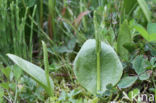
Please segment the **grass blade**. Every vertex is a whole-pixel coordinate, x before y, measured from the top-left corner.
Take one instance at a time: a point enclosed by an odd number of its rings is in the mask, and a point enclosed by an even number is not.
[[[144,1],[146,0],[137,0],[146,18],[148,22],[151,22],[151,13],[146,2]]]

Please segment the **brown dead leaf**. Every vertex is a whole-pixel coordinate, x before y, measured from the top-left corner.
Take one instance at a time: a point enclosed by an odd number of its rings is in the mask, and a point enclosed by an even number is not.
[[[88,10],[86,11],[85,11],[79,14],[79,16],[74,20],[73,25],[76,27],[79,25],[81,21],[84,16],[90,13],[90,11]]]
[[[64,16],[66,12],[66,8],[65,6],[62,10],[61,14],[63,15],[61,16]]]

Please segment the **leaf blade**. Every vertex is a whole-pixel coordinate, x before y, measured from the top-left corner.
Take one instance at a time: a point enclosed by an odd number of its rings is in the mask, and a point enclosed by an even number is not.
[[[134,84],[138,77],[136,76],[128,76],[123,78],[122,78],[118,85],[119,88],[127,88],[133,85]]]
[[[138,75],[139,75],[145,72],[146,71],[145,62],[146,62],[143,56],[144,55],[139,55],[141,56],[137,56],[132,62],[132,64],[133,68]]]
[[[151,20],[151,13],[146,2],[144,1],[146,0],[137,0],[146,18],[149,23]]]
[[[36,81],[48,92],[47,88],[47,84],[46,80],[45,71],[39,67],[21,58],[12,54],[7,54],[10,59],[16,64],[24,71],[28,74]],[[49,76],[50,80],[50,82],[52,89],[54,89],[54,85],[52,80]]]
[[[119,54],[123,60],[128,60],[129,56],[128,50],[125,48],[124,49],[124,44],[129,43],[131,43],[132,42],[131,37],[130,29],[127,21],[124,21],[124,23],[120,25],[119,36],[118,34],[117,43],[117,50]]]
[[[74,72],[78,81],[79,81],[81,85],[85,88],[91,93],[96,94],[97,92],[96,85],[97,87],[97,75],[96,64],[97,66],[96,57],[96,40],[94,39],[89,39],[84,43],[74,61]],[[123,69],[122,65],[117,55],[111,46],[108,45],[103,42],[101,42],[101,53],[100,57],[101,65],[101,91],[105,91],[108,84],[112,84],[113,86],[117,84],[117,83],[120,79],[122,75]]]
[[[145,28],[142,26],[138,24],[134,25],[134,27],[136,30],[137,31],[144,37],[144,40],[145,38],[148,42],[149,38],[149,35]]]

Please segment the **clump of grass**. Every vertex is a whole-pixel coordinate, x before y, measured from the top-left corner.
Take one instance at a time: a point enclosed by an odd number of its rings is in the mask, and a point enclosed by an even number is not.
[[[29,34],[26,34],[26,27],[28,16],[29,8],[27,7],[23,10],[25,11],[21,13],[21,9],[19,6],[19,0],[13,1],[11,1],[11,3],[7,0],[2,0],[0,6],[0,20],[1,18],[0,27],[1,27],[0,32],[0,51],[1,53],[0,60],[5,61],[6,61],[5,64],[9,63],[7,61],[7,60],[4,55],[9,52],[17,55],[26,59],[28,59],[32,60],[32,49],[33,45],[32,41],[33,33],[33,22],[31,22],[30,30],[30,39],[26,41],[26,35],[29,35]],[[34,19],[36,9],[36,5],[33,10],[32,18],[33,17]],[[27,42],[27,41],[29,42],[29,46]],[[27,52],[28,51],[30,52]]]

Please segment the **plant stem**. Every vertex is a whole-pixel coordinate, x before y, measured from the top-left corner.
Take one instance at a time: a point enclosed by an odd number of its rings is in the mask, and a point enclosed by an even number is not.
[[[49,68],[48,58],[48,54],[46,44],[42,41],[43,48],[44,58],[44,65],[46,77],[47,82],[48,86],[49,96],[53,96],[53,91],[51,87],[49,75],[49,71],[48,66]]]
[[[43,0],[40,0],[40,25],[42,29],[43,26]]]
[[[100,71],[101,73],[100,66],[100,54],[99,47],[98,48],[97,46],[98,51],[97,49],[97,91],[100,91],[101,87],[100,84],[101,86],[101,81],[100,78],[101,80],[100,76],[101,78]],[[96,42],[98,46],[99,46],[99,41]]]
[[[95,31],[96,45],[96,49],[97,63],[97,92],[101,90],[101,78],[100,71],[101,73],[100,66],[100,56],[101,46],[100,35],[99,37],[98,32],[97,28],[98,30],[98,25],[96,17],[96,10],[94,13],[94,27]]]
[[[15,95],[14,102],[12,103],[16,103],[17,99],[18,91],[18,86],[17,88],[18,82],[17,80],[16,84]]]
[[[30,50],[30,59],[32,63],[33,48],[33,44],[32,40],[33,36],[33,25],[34,27],[33,23],[34,24],[32,20],[31,22],[31,27],[30,38],[30,42],[29,46]],[[35,5],[33,10],[32,17],[33,18],[34,18],[37,6],[38,5]]]
[[[152,76],[152,80],[154,87],[154,91],[155,97],[154,97],[156,100],[156,85],[154,79],[155,81],[154,76]]]
[[[81,13],[87,10],[85,7],[85,2],[86,4],[85,0],[80,0],[80,13]],[[88,31],[87,30],[86,18],[85,15],[82,19],[82,23],[84,28],[84,31]]]
[[[55,28],[55,18],[54,20],[55,16],[55,8],[56,0],[48,0],[49,16],[48,19],[49,31],[49,35],[52,40],[53,35],[54,37],[55,34],[55,30],[54,32]]]

